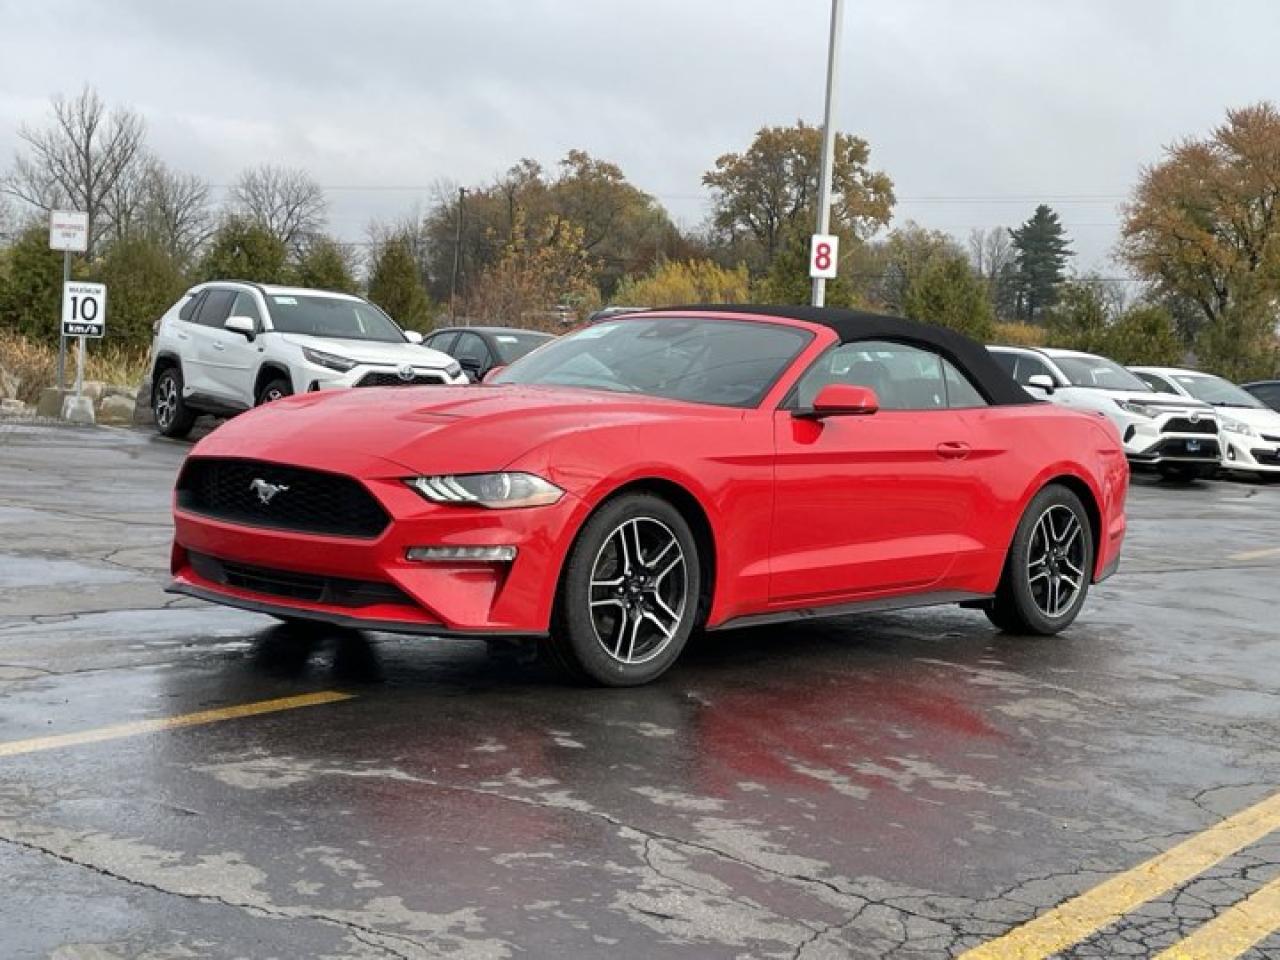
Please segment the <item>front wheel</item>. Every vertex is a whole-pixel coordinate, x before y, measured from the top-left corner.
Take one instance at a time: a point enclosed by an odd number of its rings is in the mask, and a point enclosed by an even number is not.
[[[551,636],[546,645],[553,661],[573,676],[606,686],[634,686],[652,681],[671,667],[687,643],[700,607],[701,575],[696,542],[685,519],[669,502],[649,494],[630,494],[607,503],[587,521],[572,548],[561,579]]]
[[[162,371],[155,385],[153,396],[153,413],[157,429],[164,436],[177,439],[187,436],[193,427],[196,419],[196,413],[188,407],[183,397],[183,377],[180,367],[171,366]]]
[[[1066,487],[1054,485],[1045,488],[1034,498],[1021,519],[1008,555],[1004,572],[995,597],[985,609],[988,619],[1001,630],[1012,633],[1047,636],[1059,633],[1074,621],[1084,603],[1090,582],[1095,550],[1088,515],[1078,496]]]
[[[284,378],[276,378],[267,382],[259,392],[256,401],[259,406],[281,399],[292,394],[292,384]]]

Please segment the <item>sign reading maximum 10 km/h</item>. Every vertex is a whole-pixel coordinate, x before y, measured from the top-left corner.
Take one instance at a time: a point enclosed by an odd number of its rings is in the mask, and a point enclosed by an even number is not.
[[[104,336],[106,319],[106,288],[103,284],[73,281],[64,283],[62,309],[62,334],[67,337],[78,336],[100,338]]]

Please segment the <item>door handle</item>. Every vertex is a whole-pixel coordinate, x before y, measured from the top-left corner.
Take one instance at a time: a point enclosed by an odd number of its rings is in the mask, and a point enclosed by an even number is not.
[[[184,341],[190,340],[190,335],[185,333],[176,334],[177,339]]]
[[[225,351],[225,345],[215,341],[212,345],[213,349],[219,351]]]
[[[946,441],[938,444],[936,448],[937,455],[941,458],[959,460],[965,459],[971,451],[970,445],[961,441]]]

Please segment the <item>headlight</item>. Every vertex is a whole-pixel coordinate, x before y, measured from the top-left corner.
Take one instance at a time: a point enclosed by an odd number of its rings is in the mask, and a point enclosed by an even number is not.
[[[553,504],[564,494],[561,489],[541,477],[521,472],[502,472],[500,473],[409,477],[404,481],[425,498],[435,503],[476,505],[496,509],[506,509]]]
[[[1236,433],[1250,437],[1257,437],[1258,435],[1249,425],[1241,421],[1226,417],[1220,417],[1220,425],[1222,430]]]
[[[346,372],[357,366],[357,361],[305,347],[302,348],[304,356],[308,361],[327,368],[342,372]]]
[[[463,370],[458,362],[454,361],[449,364],[445,369],[445,372],[450,379],[454,379],[460,375]]]
[[[1158,411],[1144,404],[1127,400],[1115,399],[1114,402],[1124,411],[1135,415],[1153,419],[1159,415]]]

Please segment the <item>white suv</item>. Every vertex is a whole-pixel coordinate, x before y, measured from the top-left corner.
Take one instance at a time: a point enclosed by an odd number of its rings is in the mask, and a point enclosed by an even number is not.
[[[1025,388],[1045,394],[1053,402],[1077,409],[1096,412],[1110,419],[1118,429],[1128,458],[1132,464],[1155,466],[1165,478],[1186,480],[1213,475],[1221,463],[1218,416],[1209,404],[1174,393],[1156,392],[1134,374],[1109,359],[1082,352],[1048,348],[989,347],[996,361]]]
[[[185,436],[198,414],[230,415],[287,395],[330,388],[467,383],[467,378],[454,358],[423,346],[421,334],[400,329],[382,310],[360,297],[333,292],[232,281],[218,281],[193,286],[158,322],[151,355],[151,403],[158,431],[169,437]]]

